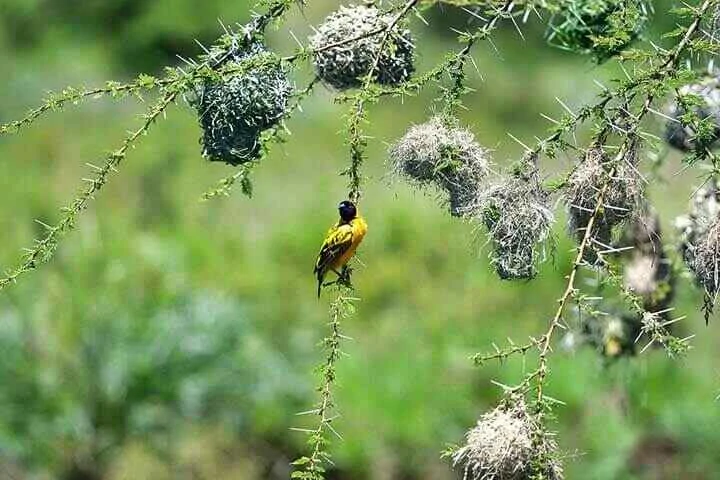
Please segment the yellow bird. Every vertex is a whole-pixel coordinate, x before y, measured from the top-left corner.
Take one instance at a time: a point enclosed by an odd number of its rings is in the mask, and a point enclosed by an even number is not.
[[[314,271],[318,281],[318,297],[320,297],[324,279],[327,273],[331,271],[338,275],[338,279],[347,280],[347,263],[353,256],[358,246],[362,241],[367,231],[368,226],[364,219],[358,214],[356,205],[350,201],[342,201],[338,207],[340,218],[337,224],[330,228],[328,232],[318,255]]]

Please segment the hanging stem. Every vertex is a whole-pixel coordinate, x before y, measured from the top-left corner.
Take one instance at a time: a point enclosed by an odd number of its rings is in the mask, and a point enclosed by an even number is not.
[[[347,338],[341,332],[341,321],[351,316],[354,312],[354,303],[356,299],[349,296],[352,290],[345,286],[338,284],[337,296],[330,307],[330,333],[322,342],[322,347],[326,354],[325,361],[319,368],[321,383],[317,390],[320,396],[319,402],[316,408],[310,411],[301,413],[314,415],[319,419],[317,426],[313,429],[294,429],[308,434],[308,443],[311,453],[292,462],[298,469],[292,473],[292,478],[303,480],[323,480],[327,465],[331,463],[331,456],[327,449],[329,444],[328,431],[342,440],[341,436],[331,424],[337,418],[333,390],[336,379],[336,363],[342,355],[341,346],[342,340]]]

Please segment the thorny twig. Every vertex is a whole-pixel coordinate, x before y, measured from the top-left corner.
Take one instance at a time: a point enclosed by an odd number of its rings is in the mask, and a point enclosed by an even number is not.
[[[330,455],[327,451],[328,444],[327,433],[331,432],[340,439],[342,438],[331,424],[337,417],[333,413],[335,408],[333,390],[336,378],[336,362],[342,356],[341,345],[342,340],[347,339],[341,332],[341,320],[348,318],[354,311],[353,302],[357,300],[348,295],[353,291],[349,288],[338,284],[338,291],[337,296],[330,307],[330,333],[322,342],[326,355],[324,364],[320,367],[321,385],[317,388],[321,398],[316,408],[307,412],[303,412],[299,415],[312,414],[319,418],[317,426],[313,429],[294,429],[308,434],[308,443],[311,448],[311,453],[292,462],[298,469],[292,473],[292,478],[303,480],[323,480],[327,465],[331,463]]]
[[[593,241],[594,227],[603,209],[608,207],[603,202],[611,181],[638,131],[642,121],[650,110],[656,96],[655,92],[649,92],[638,111],[632,117],[623,132],[624,140],[617,153],[611,162],[611,166],[600,187],[596,199],[596,204],[587,221],[584,235],[577,248],[576,255],[568,275],[565,289],[558,301],[558,306],[546,330],[537,343],[539,353],[537,368],[525,376],[518,385],[506,388],[506,393],[527,392],[535,383],[536,399],[539,407],[544,404],[544,390],[548,369],[548,357],[551,350],[553,336],[558,328],[563,328],[562,318],[569,301],[577,296],[578,290],[575,284],[580,268],[587,264],[584,260],[585,252]],[[570,121],[564,122],[548,137],[538,142],[535,148],[528,151],[526,155],[537,155],[548,150],[549,146],[561,140],[563,136],[585,120],[595,111],[605,108],[612,99],[635,96],[635,89],[643,83],[642,79],[633,78],[613,91],[608,90],[603,93],[599,102],[582,109],[580,114],[570,115]],[[673,70],[680,61],[680,56],[687,47],[700,26],[703,16],[717,0],[705,0],[694,12],[694,19],[687,28],[680,42],[671,50],[665,54],[660,64],[650,72],[645,74],[643,78],[662,78]],[[656,342],[661,340],[666,332],[667,322],[658,325],[648,320],[646,328]],[[512,346],[509,350],[480,358],[505,358],[515,353],[526,353],[527,349]]]
[[[348,197],[351,201],[358,202],[361,195],[361,170],[364,159],[364,151],[366,143],[361,124],[365,121],[365,105],[368,99],[366,93],[372,84],[387,43],[392,31],[413,7],[417,4],[419,0],[408,0],[398,14],[386,25],[374,59],[370,69],[367,74],[352,106],[347,128],[349,137],[348,141],[350,148],[351,166],[342,173],[349,176],[349,192]]]
[[[21,264],[14,269],[6,273],[4,278],[0,278],[0,290],[15,282],[19,276],[33,270],[50,259],[57,248],[59,240],[74,227],[78,216],[88,205],[95,195],[107,182],[110,176],[117,171],[117,168],[126,156],[130,147],[134,145],[138,138],[147,133],[151,126],[175,99],[178,93],[173,91],[165,94],[149,111],[142,126],[130,134],[125,140],[120,148],[109,154],[104,165],[100,167],[95,167],[97,173],[94,178],[86,179],[89,184],[72,203],[63,209],[64,216],[55,226],[45,226],[47,231],[44,237],[36,242],[32,248],[28,249]]]
[[[611,180],[617,169],[617,165],[624,160],[624,156],[628,149],[633,137],[639,129],[641,122],[649,110],[655,98],[654,93],[648,93],[640,109],[634,116],[632,125],[626,129],[624,142],[615,158],[596,199],[597,204],[588,221],[583,238],[577,249],[577,253],[569,274],[565,291],[559,300],[559,304],[546,332],[542,337],[543,341],[540,349],[537,372],[532,377],[536,379],[537,402],[542,405],[543,397],[543,390],[547,372],[547,359],[553,334],[560,324],[564,310],[568,302],[576,293],[575,281],[580,267],[585,263],[583,259],[587,248],[592,240],[594,225],[604,206],[603,201]],[[694,21],[690,24],[681,40],[657,69],[656,74],[660,76],[664,75],[670,67],[674,67],[679,60],[680,56],[692,38],[699,26],[706,11],[714,4],[714,0],[705,0],[696,13]]]

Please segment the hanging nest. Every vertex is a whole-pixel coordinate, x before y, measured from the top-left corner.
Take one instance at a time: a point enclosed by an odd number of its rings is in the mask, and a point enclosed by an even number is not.
[[[314,53],[314,63],[317,75],[328,84],[341,90],[359,87],[377,62],[373,77],[377,83],[385,85],[396,85],[407,81],[414,71],[414,45],[410,31],[397,25],[391,29],[388,36],[370,34],[388,27],[394,19],[393,15],[383,14],[377,8],[370,6],[341,7],[326,18],[309,40]],[[356,41],[337,46],[327,47],[356,37]]]
[[[720,44],[720,7],[716,3],[711,9],[711,15],[705,19],[705,23],[704,28],[708,36],[710,41],[715,45]]]
[[[524,401],[520,398],[510,398],[502,405],[483,415],[478,421],[476,426],[467,432],[465,445],[452,454],[453,466],[463,468],[464,479],[481,480],[526,480],[532,478],[543,478],[549,480],[562,480],[563,472],[557,457],[557,446],[553,438],[546,433],[538,420],[530,414]]]
[[[694,252],[693,271],[699,284],[704,288],[706,295],[706,306],[711,308],[715,301],[719,289],[720,281],[720,219],[716,219],[714,223],[709,227],[706,233],[698,244]],[[711,304],[707,304],[708,300]]]
[[[622,236],[614,246],[623,261],[622,280],[624,289],[634,297],[633,308],[630,312],[625,308],[629,302],[620,303],[604,300],[596,307],[578,307],[575,312],[579,329],[566,335],[563,343],[570,349],[581,345],[590,345],[606,359],[611,360],[635,355],[638,343],[643,338],[658,346],[665,344],[652,337],[660,331],[664,338],[672,334],[672,327],[670,323],[671,303],[674,297],[675,275],[670,261],[664,250],[658,214],[647,204],[643,204],[631,222],[626,223]],[[673,340],[667,339],[668,344]]]
[[[237,72],[226,73],[221,79],[208,79],[196,87],[194,96],[189,102],[196,108],[203,133],[201,140],[203,155],[211,161],[224,162],[233,165],[238,165],[257,159],[261,149],[260,139],[262,132],[277,125],[287,112],[289,98],[292,92],[292,87],[285,72],[276,58],[258,41],[232,37],[228,42],[235,42],[222,52],[213,49],[208,56],[211,62],[223,62],[228,68],[237,67]]]
[[[613,359],[636,355],[636,340],[641,333],[642,325],[640,319],[636,316],[611,313],[609,314],[595,314],[584,318],[581,325],[581,334],[585,342],[593,347],[606,358]]]
[[[538,269],[538,264],[546,258],[546,244],[551,234],[554,216],[549,204],[548,196],[542,187],[535,169],[531,173],[515,175],[495,185],[489,187],[480,193],[477,205],[472,209],[478,212],[479,218],[486,228],[488,242],[492,244],[490,259],[501,279],[530,279],[536,276]]]
[[[720,138],[720,79],[713,77],[703,82],[685,86],[680,89],[680,94],[667,109],[667,115],[672,119],[667,121],[665,131],[665,138],[668,144],[684,152],[699,150],[712,149]]]
[[[623,283],[626,288],[641,299],[644,310],[650,312],[659,312],[669,309],[675,293],[675,276],[671,262],[666,253],[662,239],[662,234],[658,215],[646,205],[638,216],[628,225],[621,245],[633,247],[626,256],[623,271]],[[663,318],[668,314],[664,313]]]
[[[437,116],[425,123],[411,127],[403,137],[390,147],[389,155],[394,173],[421,187],[434,186],[446,191],[451,215],[458,217],[469,215],[477,200],[478,193],[489,171],[490,152],[478,144],[473,133],[466,129],[459,127],[457,120]]]
[[[664,254],[658,255],[649,255],[638,252],[634,252],[631,258],[625,265],[623,271],[624,286],[642,300],[644,310],[652,312],[663,310],[669,307],[674,295],[674,277],[670,261]]]
[[[642,1],[634,0],[568,0],[561,4],[561,10],[552,17],[547,35],[548,42],[552,45],[569,51],[592,56],[597,63],[602,63],[626,49],[637,39],[647,24],[651,10],[650,5]]]
[[[689,269],[694,272],[695,268],[695,253],[698,246],[704,239],[709,229],[720,217],[720,180],[714,179],[697,191],[692,200],[688,214],[676,218],[675,225],[680,237],[680,249],[684,262]]]
[[[611,245],[613,229],[624,221],[632,217],[642,203],[643,191],[641,180],[636,169],[638,152],[638,147],[635,143],[629,149],[624,158],[615,162],[608,157],[600,146],[593,146],[587,151],[583,160],[569,178],[565,199],[568,209],[569,231],[580,241],[584,238],[587,226],[597,206],[599,197],[604,185],[607,183],[601,209],[596,217],[591,235],[591,243],[586,249],[588,261],[595,261],[595,251],[602,250]]]

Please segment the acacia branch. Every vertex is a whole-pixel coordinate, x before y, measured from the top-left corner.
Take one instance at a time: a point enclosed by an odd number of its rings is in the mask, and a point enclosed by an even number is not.
[[[319,418],[316,428],[310,429],[293,429],[308,433],[308,444],[311,448],[311,453],[294,461],[292,464],[299,468],[292,473],[292,479],[307,480],[323,480],[326,469],[326,465],[330,463],[330,455],[327,451],[328,443],[328,431],[342,438],[331,424],[337,416],[333,414],[335,406],[333,398],[333,389],[336,379],[336,363],[342,355],[341,346],[342,340],[347,338],[341,332],[341,320],[348,317],[353,311],[353,298],[348,295],[352,290],[347,287],[337,284],[338,291],[337,296],[330,307],[330,333],[322,342],[326,355],[324,363],[320,366],[321,384],[317,390],[321,396],[316,408],[302,414],[312,414]]]
[[[350,167],[343,173],[350,177],[348,199],[356,202],[360,199],[362,182],[361,171],[366,143],[361,125],[365,119],[365,105],[368,99],[366,92],[370,89],[373,82],[386,45],[392,31],[410,10],[417,4],[419,0],[408,0],[400,11],[382,30],[383,34],[371,67],[363,81],[363,85],[357,95],[351,110],[347,128],[349,136],[348,142],[350,147],[351,163]]]
[[[585,264],[583,260],[585,252],[593,237],[593,228],[604,206],[604,199],[611,181],[617,170],[617,165],[624,160],[625,153],[629,150],[632,138],[636,135],[645,116],[649,112],[656,95],[652,92],[647,94],[641,107],[632,119],[632,124],[625,133],[625,139],[619,151],[612,161],[611,167],[605,178],[596,200],[597,202],[585,228],[585,233],[578,248],[576,256],[569,274],[565,291],[558,301],[559,304],[546,332],[543,336],[538,361],[538,368],[534,376],[536,380],[537,400],[540,405],[543,399],[543,390],[547,372],[547,358],[550,350],[553,334],[559,326],[565,309],[568,302],[576,293],[575,281],[580,267]],[[671,69],[676,67],[682,53],[688,45],[699,26],[705,13],[716,0],[705,0],[697,11],[694,19],[688,27],[681,40],[655,71],[655,75],[662,77]]]
[[[28,126],[44,114],[61,109],[68,104],[77,104],[89,98],[98,98],[104,96],[110,96],[114,98],[121,97],[132,94],[138,94],[142,91],[164,86],[170,83],[170,79],[160,79],[147,75],[141,75],[134,81],[123,84],[115,82],[108,82],[104,87],[90,88],[68,88],[58,93],[50,93],[40,106],[31,110],[21,119],[0,125],[0,135],[15,133]]]
[[[121,93],[138,91],[142,88],[153,88],[160,85],[163,89],[162,97],[147,111],[143,125],[127,136],[119,148],[107,156],[103,167],[93,167],[97,172],[93,178],[84,179],[89,185],[81,191],[71,204],[62,209],[63,215],[60,221],[53,226],[42,224],[46,230],[46,234],[27,250],[20,264],[6,273],[0,280],[0,290],[13,283],[22,275],[35,269],[40,265],[49,261],[57,250],[59,241],[74,228],[79,214],[86,209],[90,202],[103,187],[125,158],[129,149],[137,143],[140,137],[146,134],[152,125],[166,110],[168,106],[198,80],[218,73],[214,70],[225,66],[218,62],[211,67],[212,58],[209,54],[202,63],[193,65],[189,72],[185,72],[181,69],[172,69],[164,79],[160,80],[147,76],[140,76],[136,82],[123,85],[110,83],[105,87],[92,90],[77,90],[69,89],[58,99],[48,101],[40,107],[32,111],[24,118],[5,127],[9,131],[30,124],[44,113],[72,101],[76,101],[96,95],[117,91]],[[266,27],[271,20],[279,18],[293,4],[293,0],[273,0],[266,14],[256,17],[255,29]],[[252,58],[233,68],[238,71],[252,67],[257,62],[266,60]]]
[[[78,215],[85,210],[98,191],[104,186],[120,164],[125,158],[130,147],[134,145],[140,137],[146,134],[152,125],[175,99],[178,93],[174,91],[167,93],[149,110],[141,127],[130,134],[118,149],[108,155],[103,167],[96,167],[97,173],[93,178],[85,179],[88,185],[71,204],[62,209],[64,216],[58,223],[53,226],[46,225],[46,233],[44,237],[36,241],[34,246],[27,251],[21,264],[17,267],[7,272],[5,277],[0,278],[0,290],[17,280],[19,276],[35,269],[41,264],[47,262],[54,254],[61,238],[74,228]]]

